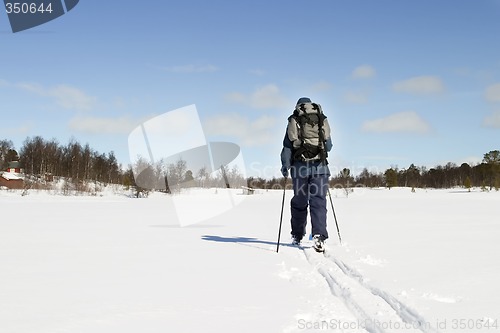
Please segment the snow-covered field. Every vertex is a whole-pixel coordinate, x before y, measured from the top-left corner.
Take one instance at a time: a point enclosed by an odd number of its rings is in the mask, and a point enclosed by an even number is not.
[[[332,212],[328,214],[330,237],[325,255],[315,253],[307,242],[303,249],[289,246],[289,201],[292,192],[287,191],[280,253],[276,253],[276,242],[283,191],[262,191],[244,198],[236,207],[199,223],[183,227],[175,219],[172,198],[157,193],[144,200],[106,192],[102,197],[64,196],[33,192],[25,197],[18,192],[0,191],[0,333],[70,333],[259,332],[500,332],[500,241],[500,193],[462,190],[432,190],[388,189],[358,189],[347,198],[340,190],[332,191],[336,215],[339,223],[343,244],[339,244]],[[206,190],[206,198],[223,195],[225,191]],[[193,204],[193,211],[202,211],[202,207]]]

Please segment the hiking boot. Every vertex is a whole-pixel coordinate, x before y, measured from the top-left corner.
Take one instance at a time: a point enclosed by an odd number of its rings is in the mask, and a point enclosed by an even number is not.
[[[294,235],[292,235],[292,245],[299,246],[301,245],[302,236]]]
[[[325,247],[324,242],[325,240],[323,236],[319,235],[314,235],[313,238],[313,248],[318,252],[323,252],[325,251]]]

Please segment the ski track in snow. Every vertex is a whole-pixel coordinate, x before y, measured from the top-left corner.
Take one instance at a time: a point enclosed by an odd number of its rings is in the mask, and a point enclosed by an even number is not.
[[[358,281],[360,285],[369,290],[372,294],[381,298],[394,309],[398,315],[405,323],[413,325],[418,328],[423,332],[427,333],[438,332],[435,329],[426,327],[426,321],[423,317],[390,294],[367,283],[362,275],[354,269],[346,265],[345,263],[326,252],[325,257],[332,261],[348,276]]]
[[[438,331],[429,325],[429,321],[387,292],[371,285],[367,282],[363,275],[334,256],[327,249],[323,255],[315,252],[312,248],[301,247],[307,260],[326,281],[333,296],[339,297],[347,308],[363,326],[364,330],[370,333],[386,333],[384,326],[392,331],[403,330],[409,332],[438,333]],[[374,313],[373,308],[380,309],[376,312],[377,318],[372,318],[369,313]],[[361,301],[361,295],[366,295]],[[378,319],[383,313],[384,317]]]

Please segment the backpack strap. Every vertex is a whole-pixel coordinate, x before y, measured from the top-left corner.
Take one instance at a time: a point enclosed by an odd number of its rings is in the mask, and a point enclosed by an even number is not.
[[[316,109],[318,117],[318,123],[320,151],[320,159],[323,163],[328,164],[327,157],[327,152],[325,148],[325,142],[326,140],[324,136],[324,132],[323,128],[325,116],[322,112],[321,108],[318,104],[314,103],[312,103],[314,109]]]

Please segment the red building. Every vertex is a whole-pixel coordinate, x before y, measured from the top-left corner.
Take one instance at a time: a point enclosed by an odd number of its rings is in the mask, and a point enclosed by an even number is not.
[[[0,174],[0,187],[6,187],[9,189],[23,189],[24,187],[24,180],[20,177],[12,173],[6,172],[4,172]]]
[[[13,162],[9,162],[9,165],[7,169],[7,172],[12,173],[23,173],[23,169],[21,168],[20,163],[19,161],[11,161]]]
[[[19,161],[13,161],[8,163],[8,167],[6,172],[2,172],[0,169],[0,187],[5,187],[9,189],[24,189],[24,180],[21,174],[25,171],[21,167]]]

